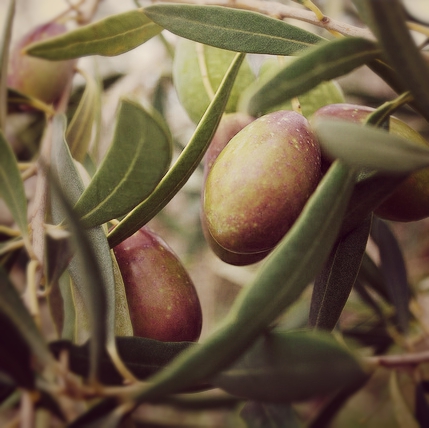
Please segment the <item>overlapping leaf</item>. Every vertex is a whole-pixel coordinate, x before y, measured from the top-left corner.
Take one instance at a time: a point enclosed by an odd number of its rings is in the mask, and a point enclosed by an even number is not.
[[[189,347],[196,344],[188,342],[162,342],[151,339],[136,337],[116,337],[117,350],[125,363],[138,379],[143,380],[164,367],[175,357]],[[89,372],[90,363],[89,348],[89,343],[78,346],[67,340],[51,342],[49,346],[54,355],[58,358],[62,350],[67,350],[69,354],[70,368],[73,372],[87,379]],[[100,380],[104,383],[110,385],[119,385],[123,383],[123,377],[117,370],[111,359],[107,353],[103,353],[101,361],[101,375]]]
[[[127,213],[138,204],[150,195],[167,170],[172,158],[172,138],[167,126],[156,112],[149,113],[137,103],[127,99],[123,99],[120,105],[115,132],[112,144],[102,163],[90,183],[76,203],[75,209],[83,224],[87,227],[98,225]]]
[[[377,57],[380,53],[379,48],[372,42],[365,39],[348,37],[320,44],[307,50],[298,58],[290,64],[283,68],[268,81],[255,86],[244,93],[239,103],[239,109],[253,115],[257,115],[271,107],[308,91],[324,81],[333,79],[347,73]]]
[[[408,325],[410,317],[409,307],[410,291],[405,263],[401,249],[393,233],[385,222],[378,218],[374,218],[374,223],[371,231],[371,235],[379,249],[381,263],[380,267],[387,290],[391,301],[395,307],[398,324],[405,333],[408,329]]]
[[[277,19],[271,18],[259,13],[217,6],[212,6],[177,4],[155,4],[144,9],[148,17],[166,29],[182,37],[220,48],[240,52],[280,55],[291,55],[319,42],[325,39]]]
[[[384,130],[368,126],[364,126],[347,121],[335,119],[326,119],[318,118],[312,122],[313,128],[316,133],[323,148],[330,157],[342,159],[346,163],[355,167],[371,169],[393,174],[406,174],[425,167],[429,165],[429,149],[412,143],[400,137],[395,136]]]
[[[429,68],[427,63],[421,54],[406,24],[406,15],[400,0],[354,0],[362,17],[369,26],[376,36],[381,47],[389,62],[393,67],[402,85],[412,93],[414,101],[425,113],[427,118],[429,115],[429,83],[427,77],[429,73]]]
[[[226,370],[217,375],[212,381],[215,385],[230,393],[248,399],[280,403],[305,400],[334,392],[338,389],[354,384],[365,375],[363,370],[356,358],[327,334],[303,332],[279,332],[273,331],[258,340],[239,360]]]
[[[27,207],[27,201],[24,189],[23,181],[19,171],[17,161],[11,147],[6,140],[2,131],[0,129],[0,196],[7,205],[11,213],[23,236],[25,241],[28,241]]]
[[[2,35],[0,41],[0,130],[4,130],[7,111],[7,73],[9,52],[9,48],[12,32],[12,26],[15,9],[15,0],[10,0],[6,15],[4,18],[4,23]]]
[[[220,85],[216,94],[203,117],[199,123],[191,139],[173,166],[164,177],[151,195],[126,216],[119,225],[115,227],[109,235],[109,244],[113,247],[118,244],[138,230],[158,213],[175,195],[183,186],[198,166],[204,155],[214,134],[223,113],[232,87],[241,64],[244,58],[244,54],[238,54],[236,58],[232,63],[224,79]]]
[[[92,136],[92,130],[96,115],[98,91],[98,86],[96,81],[89,74],[81,72],[84,76],[86,81],[86,85],[78,106],[69,125],[68,126],[66,134],[66,139],[69,145],[71,153],[73,158],[82,163],[86,157]]]
[[[317,277],[314,285],[311,303],[309,321],[312,326],[323,329],[332,330],[336,325],[352,289],[357,277],[365,250],[371,225],[371,217],[360,226],[341,238],[336,244],[326,264],[321,272]]]
[[[126,52],[142,44],[162,31],[161,27],[150,20],[144,13],[142,9],[138,9],[115,15],[69,32],[63,35],[55,37],[45,41],[32,44],[26,48],[25,53],[30,55],[52,60],[62,60],[82,57],[92,55],[115,56]]]

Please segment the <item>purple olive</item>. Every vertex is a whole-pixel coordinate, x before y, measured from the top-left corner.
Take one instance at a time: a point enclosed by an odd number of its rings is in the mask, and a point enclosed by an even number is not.
[[[46,24],[37,26],[25,35],[18,42],[11,52],[8,70],[7,82],[8,86],[24,94],[38,99],[48,104],[56,103],[73,77],[76,60],[54,61],[50,61],[25,55],[21,50],[32,43],[41,41],[61,34],[67,31],[66,27],[62,24],[54,22],[50,22]]]
[[[291,227],[320,180],[321,170],[320,146],[306,119],[296,112],[283,110],[265,115],[252,122],[235,135],[219,155],[207,177],[204,192],[203,209],[208,231],[215,242],[222,248],[233,253],[251,256],[271,251]]]
[[[135,336],[150,338],[155,340],[176,342],[185,341],[197,341],[200,335],[202,326],[202,313],[199,299],[194,285],[189,275],[180,261],[169,246],[157,235],[147,227],[143,227],[113,249],[123,278],[131,320]]]

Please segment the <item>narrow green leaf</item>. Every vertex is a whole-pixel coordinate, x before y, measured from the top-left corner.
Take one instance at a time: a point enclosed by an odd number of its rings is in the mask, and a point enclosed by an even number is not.
[[[44,339],[30,314],[24,305],[21,298],[13,284],[12,284],[4,271],[0,267],[0,311],[14,326],[31,350],[34,355],[43,366],[53,362],[53,358]]]
[[[116,341],[118,352],[125,363],[139,380],[143,380],[163,368],[180,353],[191,346],[197,346],[193,343],[189,342],[163,342],[145,338],[135,337],[117,337]],[[89,365],[90,360],[88,343],[78,346],[68,340],[55,341],[50,343],[49,347],[53,354],[58,358],[63,350],[67,350],[69,355],[70,370],[79,375],[87,379],[89,372]],[[108,354],[105,351],[102,356],[101,365],[101,374],[100,381],[105,384],[110,385],[119,385],[123,384],[123,378],[117,370]]]
[[[380,55],[380,50],[374,43],[366,39],[347,37],[323,43],[304,51],[295,61],[283,68],[269,80],[243,94],[239,106],[239,110],[246,111],[251,115],[255,115],[285,101],[308,91],[324,81],[333,79],[343,75],[368,62]]]
[[[313,128],[317,135],[321,145],[328,155],[333,158],[339,158],[351,166],[371,169],[393,174],[405,174],[429,166],[429,149],[412,143],[400,137],[395,136],[384,130],[368,126],[361,125],[342,120],[318,118],[312,122]]]
[[[429,115],[429,84],[427,76],[429,75],[429,67],[412,37],[406,23],[406,15],[401,1],[397,0],[354,0],[363,19],[375,34],[381,47],[389,62],[393,67],[399,79],[405,88],[409,90],[414,98],[414,102]]]
[[[85,227],[95,226],[127,213],[139,203],[149,196],[166,172],[171,161],[172,153],[172,138],[167,126],[156,112],[149,113],[137,103],[127,99],[123,99],[120,105],[113,143],[89,185],[85,190],[76,204],[75,209]]]
[[[28,243],[27,203],[23,182],[18,166],[16,158],[11,147],[6,140],[2,131],[0,129],[0,196],[4,201],[8,207],[23,236],[24,240]]]
[[[148,17],[166,29],[182,37],[216,47],[238,52],[256,53],[278,55],[291,55],[323,40],[321,37],[297,27],[259,13],[218,6],[214,6],[175,4],[157,4],[149,6],[144,9]]]
[[[305,400],[332,393],[339,389],[352,385],[366,375],[356,358],[327,333],[295,332],[287,332],[273,331],[268,334],[264,335],[235,363],[212,379],[214,385],[232,394],[248,399],[268,402],[281,403]]]
[[[69,145],[71,153],[73,158],[82,163],[87,155],[89,146],[91,141],[93,125],[95,120],[99,94],[97,82],[89,74],[81,72],[81,74],[85,77],[86,83],[85,89],[80,100],[79,104],[67,129],[66,135],[66,139]]]
[[[42,58],[53,60],[60,60],[76,58],[92,55],[115,56],[127,52],[144,43],[148,40],[161,32],[162,28],[151,21],[144,13],[142,9],[138,9],[111,16],[99,21],[69,32],[63,35],[52,38],[45,42],[40,42],[29,45],[25,50],[26,54]]]
[[[15,0],[9,0],[9,6],[8,4],[7,12],[4,17],[3,30],[0,41],[0,132],[5,130],[7,110],[7,78],[9,51],[9,47],[11,39],[13,22],[15,10]]]
[[[400,247],[393,233],[385,222],[375,216],[371,234],[373,239],[379,249],[381,266],[380,267],[383,277],[390,299],[394,306],[396,311],[396,316],[400,330],[407,333],[409,326],[410,315],[409,306],[409,300],[411,295],[404,258]]]
[[[198,166],[208,147],[215,132],[224,110],[232,87],[241,64],[244,58],[244,54],[237,54],[237,58],[233,61],[207,110],[198,125],[191,139],[173,166],[163,178],[152,194],[125,217],[112,231],[108,236],[110,246],[114,247],[125,239],[133,234],[163,209],[174,196],[183,186]]]
[[[179,388],[185,387],[216,373],[236,358],[289,306],[295,302],[325,262],[336,239],[341,220],[354,184],[354,173],[338,161],[331,168],[309,200],[302,213],[286,236],[268,258],[252,284],[245,288],[235,301],[231,310],[223,325],[199,348],[186,352],[171,364],[169,370],[161,373],[154,378],[152,384],[136,392],[135,397],[138,402],[148,397],[161,395]]]
[[[348,233],[360,225],[376,207],[380,205],[407,177],[407,175],[387,175],[377,172],[373,172],[368,174],[360,174],[354,189],[341,229],[340,236]]]
[[[355,182],[354,172],[337,161],[322,180],[293,227],[268,259],[254,282],[242,291],[223,325],[200,346],[191,348],[183,352],[169,364],[168,370],[164,370],[152,377],[148,383],[136,389],[126,406],[111,410],[120,403],[105,399],[76,421],[74,426],[88,422],[89,427],[105,421],[106,415],[124,415],[131,411],[133,407],[144,400],[153,399],[190,387],[214,375],[238,358],[284,309],[295,301],[326,260],[335,241],[346,206]]]
[[[328,260],[320,274],[317,277],[314,285],[310,308],[309,321],[311,326],[321,329],[332,330],[336,325],[356,280],[361,264],[369,234],[371,225],[372,216],[370,216],[362,225],[341,238],[336,244]]]
[[[58,187],[62,194],[55,192],[52,198],[54,203],[53,212],[54,221],[59,222],[65,218],[76,241],[77,250],[69,265],[69,270],[72,280],[84,302],[90,323],[91,335],[90,339],[91,347],[91,377],[94,378],[99,371],[101,358],[104,346],[116,358],[115,331],[116,308],[115,293],[115,280],[111,255],[105,232],[101,226],[94,227],[84,230],[76,214],[70,206],[76,201],[83,192],[84,186],[72,158],[65,139],[65,118],[57,115],[54,119],[52,160],[53,184],[58,183],[54,190]],[[121,360],[115,359],[115,364],[121,365]]]

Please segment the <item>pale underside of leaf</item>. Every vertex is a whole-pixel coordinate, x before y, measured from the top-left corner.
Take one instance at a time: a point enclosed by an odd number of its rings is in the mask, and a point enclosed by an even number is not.
[[[405,174],[429,166],[429,149],[412,143],[402,138],[395,136],[384,130],[368,126],[364,126],[346,121],[335,119],[326,119],[318,118],[311,123],[321,145],[329,156],[342,159],[346,163],[355,167],[366,168],[392,174]]]
[[[162,31],[162,27],[155,24],[148,18],[145,15],[141,8],[109,17],[102,20],[77,29],[60,36],[45,41],[32,44],[26,48],[25,53],[30,55],[53,60],[60,60],[76,58],[92,55],[115,56],[129,51],[142,44]]]
[[[323,38],[277,19],[271,18],[258,13],[216,6],[160,4],[145,8],[147,15],[155,22],[172,32],[182,37],[220,48],[239,52],[258,53],[277,55],[291,55],[323,40]]]

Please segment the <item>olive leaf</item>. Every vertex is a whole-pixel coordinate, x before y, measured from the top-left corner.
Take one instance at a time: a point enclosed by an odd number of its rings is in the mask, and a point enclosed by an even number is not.
[[[383,277],[390,299],[396,310],[396,316],[399,326],[403,332],[407,332],[410,316],[409,308],[410,290],[405,263],[401,249],[393,233],[387,224],[379,218],[375,217],[371,231],[371,236],[378,247],[380,256],[380,267]]]
[[[84,188],[82,181],[76,169],[65,139],[65,117],[60,115],[53,118],[52,183],[53,192],[52,196],[53,206],[52,211],[54,221],[59,222],[65,218],[71,233],[75,238],[78,249],[69,265],[69,271],[75,287],[83,301],[86,308],[85,314],[88,318],[90,331],[91,381],[100,375],[100,361],[105,346],[117,365],[125,377],[133,378],[117,356],[115,341],[114,342],[116,310],[115,299],[115,281],[113,271],[112,259],[105,232],[101,226],[85,230],[71,206],[81,194]]]
[[[320,332],[316,334],[309,332],[282,332],[274,330],[258,339],[252,347],[235,363],[212,379],[213,384],[232,394],[248,399],[257,400],[267,402],[281,403],[306,400],[332,393],[340,389],[354,384],[359,380],[366,377],[361,365],[355,357],[328,334]]]
[[[347,73],[375,58],[381,53],[375,43],[366,39],[347,37],[319,44],[302,52],[298,58],[278,71],[270,80],[255,85],[243,93],[239,103],[239,110],[246,111],[251,115],[255,116],[271,107],[281,103],[308,91],[324,81],[332,79]]]
[[[310,308],[309,321],[310,325],[316,328],[332,330],[336,325],[356,280],[359,271],[369,235],[372,217],[371,215],[362,225],[339,239],[332,251],[327,262],[321,272],[316,278],[314,285]]]
[[[75,210],[84,226],[89,227],[95,226],[127,213],[139,203],[149,196],[166,172],[170,164],[172,155],[172,138],[167,125],[155,110],[149,113],[137,102],[124,98],[120,103],[117,122],[113,141],[102,163],[96,172],[93,178],[76,203]]]
[[[202,43],[224,49],[238,52],[257,53],[276,55],[291,55],[325,39],[321,37],[297,27],[259,13],[243,10],[214,6],[175,4],[158,4],[149,6],[144,9],[148,17],[166,29],[182,37]]]
[[[183,186],[198,166],[204,155],[209,145],[218,125],[225,108],[229,95],[239,69],[244,58],[244,54],[237,54],[235,60],[233,61],[208,108],[198,125],[191,139],[174,164],[160,182],[151,195],[135,208],[109,233],[108,237],[110,246],[114,247],[139,229],[163,209]]]
[[[200,347],[193,347],[183,352],[169,364],[169,369],[159,372],[149,379],[145,385],[137,387],[130,397],[127,406],[115,407],[120,404],[114,400],[103,400],[74,422],[74,427],[84,423],[95,427],[99,423],[104,423],[110,416],[123,417],[142,401],[155,399],[191,387],[215,374],[238,358],[269,325],[289,306],[296,301],[311,280],[321,268],[326,260],[336,239],[345,210],[355,182],[355,173],[340,162],[335,162],[323,179],[289,232],[269,257],[252,284],[244,289],[238,297],[223,324]]]
[[[138,9],[111,16],[96,22],[42,42],[33,43],[25,48],[24,53],[29,55],[51,60],[61,60],[77,58],[92,55],[115,56],[131,50],[144,43],[162,31],[162,28],[151,21],[144,13],[142,9]]]
[[[316,118],[312,123],[314,130],[318,137],[323,150],[332,158],[339,158],[351,166],[370,169],[392,174],[405,174],[429,166],[429,149],[412,143],[405,139],[391,134],[384,130],[369,126],[364,126],[344,120],[321,118]]]
[[[398,0],[380,0],[376,1],[368,0],[354,0],[361,16],[375,34],[382,49],[389,62],[393,66],[398,78],[404,87],[410,91],[413,96],[415,104],[429,115],[429,83],[427,77],[429,74],[429,68],[414,41],[406,24],[406,17],[402,3]]]
[[[164,367],[174,358],[190,346],[198,346],[194,343],[190,342],[164,342],[151,339],[129,336],[131,337],[116,337],[115,341],[119,354],[126,365],[138,379],[143,380]],[[63,350],[67,350],[69,356],[70,370],[78,375],[88,378],[90,371],[90,351],[88,342],[82,345],[76,345],[68,340],[60,340],[49,343],[49,347],[52,353],[58,358]],[[100,381],[107,385],[121,385],[123,382],[123,376],[118,371],[113,363],[108,353],[104,352],[101,358],[101,362]]]
[[[17,160],[1,129],[0,130],[0,196],[7,205],[14,219],[20,230],[26,244],[30,246],[29,241],[27,217],[27,201],[25,193],[23,181],[19,170]]]
[[[6,122],[7,108],[7,72],[9,61],[8,62],[9,53],[9,49],[12,33],[12,27],[15,10],[15,0],[9,0],[7,11],[4,20],[4,26],[0,41],[0,131],[4,131]]]
[[[83,162],[88,151],[92,135],[92,130],[96,115],[97,99],[99,95],[98,86],[97,82],[87,73],[80,71],[86,81],[86,86],[76,110],[70,123],[67,128],[66,137],[73,158],[80,162]]]

